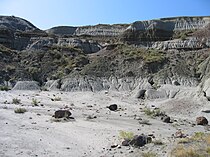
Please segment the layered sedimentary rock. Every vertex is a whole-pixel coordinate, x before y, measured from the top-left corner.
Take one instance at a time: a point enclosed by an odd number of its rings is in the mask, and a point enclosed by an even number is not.
[[[40,87],[38,82],[34,81],[18,81],[14,87],[13,86],[13,90],[40,90]]]
[[[184,49],[188,50],[195,49],[199,49],[206,48],[210,47],[210,38],[202,39],[204,40],[194,37],[189,37],[184,40],[180,39],[169,40],[165,41],[147,42],[149,41],[139,42],[138,45],[140,47],[148,47],[157,49],[161,50],[176,49]]]
[[[78,91],[93,91],[93,92],[105,90],[127,91],[139,90],[141,89],[148,90],[150,90],[149,91],[154,89],[154,87],[148,82],[148,78],[140,78],[130,77],[122,78],[112,77],[108,78],[84,77],[70,77],[60,80],[49,80],[45,85],[46,88],[50,90],[59,90],[71,92]],[[196,80],[187,78],[181,78],[177,80],[179,81],[180,85],[185,86],[190,86],[194,87],[198,85],[198,83]],[[172,84],[174,80],[168,81],[170,80],[156,80],[154,81],[160,85],[167,84]],[[157,91],[158,94],[161,91]]]
[[[35,38],[31,38],[30,41],[27,46],[27,49],[31,49],[36,50],[41,49],[47,46],[55,46],[70,47],[74,47],[82,49],[85,53],[93,53],[99,51],[101,49],[101,45],[99,43],[92,41],[85,40],[81,39],[71,38],[59,38],[43,37],[33,37]]]
[[[60,36],[65,36],[63,35],[70,36],[74,35],[77,28],[78,27],[66,26],[57,26],[59,27],[54,27],[47,30],[45,31],[50,34],[54,34]]]
[[[99,25],[88,26],[76,27],[66,26],[54,27],[50,29],[46,30],[47,33],[54,34],[61,36],[67,35],[76,36],[86,35],[93,36],[118,36],[124,32],[129,25],[127,24],[117,24],[113,25],[97,24]]]
[[[189,30],[199,29],[203,28],[210,23],[210,17],[176,17],[174,18],[164,18],[153,20],[143,21],[139,21],[135,22],[128,27],[127,30],[139,31],[143,31],[152,29],[156,29],[168,31],[172,31]]]
[[[114,25],[106,25],[98,24],[100,25],[92,26],[78,27],[75,32],[75,35],[83,35],[100,36],[118,36],[124,32],[128,25],[124,24],[125,25],[121,24],[123,25],[118,24]]]
[[[31,37],[36,36],[43,36],[47,34],[43,31],[42,31],[36,27],[28,21],[18,17],[12,16],[0,16],[0,44],[4,44],[3,45],[13,49],[21,50],[27,47],[28,44]]]
[[[210,17],[179,17],[175,18],[164,18],[155,20],[143,21],[139,21],[135,22],[129,26],[122,36],[123,40],[125,40],[131,42],[138,42],[136,43],[143,41],[160,41],[169,40],[173,38],[174,33],[181,32],[190,31],[188,30],[194,31],[198,29],[202,29],[210,23]]]

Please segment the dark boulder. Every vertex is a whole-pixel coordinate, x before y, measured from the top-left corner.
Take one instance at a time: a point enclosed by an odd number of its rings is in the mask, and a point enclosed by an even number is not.
[[[130,140],[126,139],[122,142],[122,146],[129,146],[129,145],[137,147],[141,147],[148,143],[151,143],[152,139],[150,136],[142,135],[136,135]]]
[[[152,138],[145,135],[138,135],[134,136],[134,138],[130,141],[130,145],[137,146],[137,147],[141,147],[148,143],[150,143],[152,140]]]
[[[208,125],[208,121],[205,117],[201,116],[202,117],[197,117],[196,120],[197,125]]]
[[[172,84],[176,86],[180,86],[180,83],[178,81],[174,80],[173,82],[172,80]]]
[[[116,111],[118,107],[116,104],[113,104],[107,107],[108,108],[112,111]]]
[[[143,89],[139,91],[138,92],[136,96],[136,98],[143,99],[145,98],[145,94],[146,90]]]
[[[54,117],[57,118],[69,118],[71,116],[71,112],[67,110],[59,110],[55,111]]]
[[[161,120],[166,123],[170,123],[171,121],[170,122],[170,117],[168,116],[164,116],[160,118],[162,119]]]

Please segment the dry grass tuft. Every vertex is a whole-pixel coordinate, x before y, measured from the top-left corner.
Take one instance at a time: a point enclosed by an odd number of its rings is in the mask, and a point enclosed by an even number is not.
[[[24,108],[18,108],[13,111],[16,113],[24,113],[28,111]]]
[[[142,157],[156,157],[158,155],[156,153],[150,152],[145,152],[147,153],[142,153]]]
[[[134,133],[132,132],[120,131],[119,135],[120,139],[125,139],[129,140],[133,139],[134,135]]]
[[[171,152],[171,157],[206,157],[210,156],[210,135],[209,133],[197,132],[191,137],[187,138],[185,138],[181,139],[176,146]]]
[[[17,98],[13,98],[12,101],[13,104],[20,104],[21,102],[21,100]]]

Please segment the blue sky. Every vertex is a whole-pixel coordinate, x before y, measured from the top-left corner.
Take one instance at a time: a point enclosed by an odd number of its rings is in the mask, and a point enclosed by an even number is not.
[[[12,15],[16,16],[21,17],[28,20],[41,29],[47,29],[54,26],[65,25],[75,26],[88,25],[92,25],[102,23],[108,24],[121,23],[130,23],[135,21],[152,19],[164,17],[185,16],[210,16],[210,0],[0,0],[0,15]]]

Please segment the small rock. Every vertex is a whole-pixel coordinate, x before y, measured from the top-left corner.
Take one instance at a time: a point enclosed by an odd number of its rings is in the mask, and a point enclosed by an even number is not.
[[[183,138],[188,137],[180,130],[179,130],[175,133],[174,137],[177,138]]]
[[[196,120],[196,124],[199,125],[208,125],[208,121],[205,117],[201,116],[202,117],[197,117]]]
[[[135,116],[135,119],[138,120],[142,120],[142,118],[138,116]]]
[[[94,116],[90,115],[88,115],[86,118],[87,120],[92,119],[96,119],[98,117],[93,115]]]
[[[129,144],[130,140],[125,139],[122,143],[122,146],[129,146]]]
[[[116,104],[113,104],[107,107],[112,111],[116,111],[118,107]]]
[[[111,145],[111,148],[115,148],[118,147],[118,144],[115,144]]]
[[[66,106],[65,104],[64,109],[68,109],[69,108],[67,104]]]
[[[172,84],[176,86],[179,86],[181,84],[177,81],[175,80],[171,82],[173,83]]]
[[[67,110],[57,110],[56,112],[55,110],[54,117],[57,118],[69,118],[71,116],[71,112]]]
[[[148,137],[155,138],[155,135],[153,134],[148,134]]]
[[[170,117],[168,116],[164,116],[160,118],[162,119],[161,120],[166,123],[170,123]]]
[[[145,98],[145,94],[146,90],[143,89],[137,92],[139,93],[136,94],[136,98],[143,99]]]

